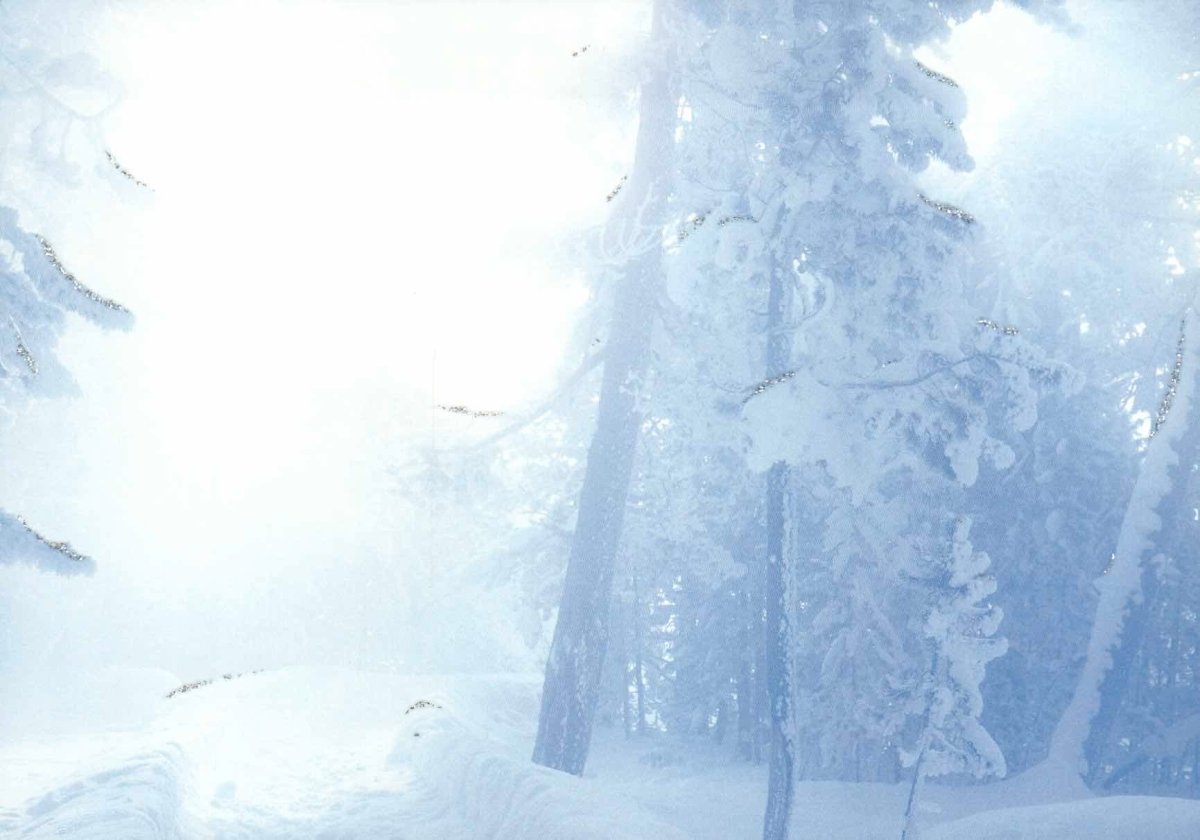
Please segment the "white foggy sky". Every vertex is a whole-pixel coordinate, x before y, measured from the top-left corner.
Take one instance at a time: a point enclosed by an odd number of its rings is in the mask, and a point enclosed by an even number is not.
[[[278,571],[297,549],[327,551],[353,546],[378,481],[384,451],[406,435],[427,435],[432,373],[439,401],[510,410],[549,387],[581,283],[545,258],[558,236],[599,222],[626,143],[619,128],[586,109],[567,74],[590,71],[569,55],[583,43],[616,40],[640,19],[637,4],[255,3],[138,3],[124,5],[102,60],[126,85],[126,99],[108,126],[108,145],[155,193],[138,226],[108,232],[137,253],[111,256],[125,272],[105,272],[103,290],[127,303],[139,320],[128,337],[76,329],[62,349],[85,394],[78,400],[42,404],[12,430],[25,498],[4,499],[52,532],[69,534],[82,549],[142,573],[205,578],[257,564]],[[66,255],[77,274],[90,279],[88,257],[103,264],[109,253]]]
[[[121,5],[101,59],[126,86],[126,99],[107,126],[108,147],[155,192],[139,215],[116,211],[61,241],[64,259],[85,282],[127,304],[139,319],[130,335],[106,334],[80,324],[66,337],[61,355],[82,386],[81,398],[38,403],[4,433],[0,463],[7,476],[0,503],[98,558],[98,578],[67,591],[96,616],[118,613],[136,635],[139,598],[187,611],[189,599],[232,598],[245,586],[260,594],[288,577],[382,545],[383,462],[399,441],[429,435],[431,361],[436,353],[437,401],[508,410],[550,388],[571,316],[581,300],[580,279],[551,254],[567,236],[603,221],[606,195],[629,162],[633,108],[619,108],[623,77],[605,70],[645,20],[648,2],[257,2],[140,2]],[[1020,14],[1003,11],[990,33],[969,28],[938,65],[954,70],[972,99],[964,130],[981,156],[1026,79],[1042,64],[996,48],[1033,31]]]

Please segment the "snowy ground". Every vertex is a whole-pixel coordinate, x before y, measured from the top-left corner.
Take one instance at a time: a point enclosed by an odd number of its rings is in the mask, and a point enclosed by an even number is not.
[[[756,837],[763,803],[763,769],[715,762],[716,754],[651,742],[628,743],[602,732],[588,775],[582,780],[533,766],[528,761],[539,680],[535,677],[427,677],[297,668],[221,680],[166,700],[180,680],[161,672],[108,672],[69,693],[55,690],[55,680],[7,686],[0,698],[6,739],[0,746],[0,836],[28,838],[353,838],[557,840],[707,840]],[[1124,797],[1004,808],[1000,805],[1039,800],[1028,783],[1018,779],[985,789],[931,789],[927,816],[930,840],[1032,840],[1036,838],[1183,838],[1200,836],[1200,801]],[[904,790],[890,785],[804,784],[798,792],[794,838],[897,838]]]

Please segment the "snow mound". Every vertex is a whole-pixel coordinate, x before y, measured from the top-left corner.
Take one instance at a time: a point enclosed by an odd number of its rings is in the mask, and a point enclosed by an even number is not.
[[[64,674],[46,675],[38,685],[59,684],[61,694],[95,702],[82,718],[23,713],[13,719],[20,727],[0,743],[0,838],[95,840],[294,840],[298,838],[432,840],[718,840],[758,836],[766,782],[764,766],[729,762],[724,748],[650,738],[623,740],[619,731],[603,732],[583,779],[534,765],[529,759],[538,709],[539,675],[411,675],[324,668],[287,668],[214,681],[168,699],[166,695],[184,680],[161,672],[109,671],[66,683]],[[1020,807],[1046,779],[1029,775],[1007,783],[961,788],[930,786],[922,821],[929,840],[1044,840],[1066,838],[1138,840],[1200,837],[1200,802],[1144,797],[1092,798]],[[902,785],[806,782],[797,786],[794,835],[829,840],[896,840],[907,789]],[[22,693],[31,706],[47,699],[28,680]]]
[[[438,828],[437,836],[457,836],[456,830],[478,840],[638,840],[650,837],[666,840],[688,840],[684,834],[655,819],[635,804],[598,788],[594,782],[532,764],[523,754],[501,749],[469,721],[447,711],[422,714],[400,736],[390,759],[394,764],[411,768],[419,796],[428,806],[427,826]]]
[[[0,828],[15,829],[13,836],[24,838],[66,837],[87,840],[103,838],[178,838],[194,836],[184,816],[184,756],[178,745],[169,745],[159,749],[126,757],[111,767],[59,787],[29,802],[21,813],[11,815],[14,822]],[[17,820],[24,824],[17,829]]]
[[[25,737],[0,747],[0,836],[19,838],[67,837],[82,840],[251,840],[309,838],[402,838],[408,840],[630,840],[647,837],[682,840],[690,836],[668,825],[642,804],[595,779],[582,779],[533,765],[529,759],[540,681],[536,676],[432,676],[364,673],[337,669],[292,668],[212,681],[169,697],[163,684],[180,685],[178,677],[128,671],[85,679],[110,714],[54,728],[38,718],[26,720]],[[117,714],[116,695],[147,713]]]
[[[1162,840],[1200,837],[1200,801],[1168,798],[1121,796],[988,811],[940,825],[928,832],[929,840],[1060,840],[1064,838],[1087,838],[1091,840]]]

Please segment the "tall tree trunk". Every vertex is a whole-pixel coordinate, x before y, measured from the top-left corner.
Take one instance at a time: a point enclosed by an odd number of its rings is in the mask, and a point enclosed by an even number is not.
[[[763,833],[764,840],[787,840],[789,827],[794,783],[795,748],[792,710],[790,662],[791,652],[787,591],[789,563],[785,551],[787,491],[790,475],[786,462],[776,462],[767,474],[766,520],[767,556],[765,587],[765,640],[766,680],[770,710],[770,742],[768,794]],[[787,321],[789,297],[780,265],[776,264],[772,266],[769,282],[767,329],[767,378],[775,378],[786,372],[790,358],[790,338]]]
[[[635,674],[633,660],[631,653],[635,637],[634,625],[636,621],[635,607],[631,605],[627,608],[623,607],[618,625],[627,632],[622,632],[621,661],[622,685],[621,700],[623,729],[626,741],[635,734],[634,694],[631,690]]]
[[[739,648],[742,653],[738,679],[739,751],[744,759],[756,764],[762,762],[763,724],[766,705],[763,688],[765,627],[763,619],[763,563],[748,561],[740,595],[743,609],[739,631]],[[758,543],[750,543],[746,548],[746,553],[751,556],[759,550]]]
[[[1148,565],[1143,566],[1139,596],[1129,609],[1119,646],[1113,653],[1113,663],[1103,683],[1098,711],[1092,723],[1085,753],[1089,764],[1086,780],[1089,786],[1099,783],[1103,760],[1114,743],[1114,728],[1127,699],[1129,681],[1146,672],[1136,664],[1155,622],[1153,617],[1161,599],[1166,597],[1158,571]],[[1192,466],[1200,463],[1200,433],[1193,415],[1187,428],[1179,430],[1183,439],[1177,442],[1175,448],[1179,455],[1175,480],[1168,495],[1159,506],[1158,513],[1164,522],[1159,541],[1166,553],[1172,553],[1187,545],[1191,537]],[[1172,652],[1177,652],[1178,630],[1172,636]],[[1180,611],[1175,610],[1175,625],[1177,629]],[[1167,726],[1174,722],[1174,716],[1168,715]]]
[[[757,736],[757,708],[753,705],[756,694],[753,685],[754,680],[755,646],[752,642],[759,634],[753,632],[759,623],[751,617],[756,612],[753,607],[757,600],[750,591],[748,581],[742,580],[743,591],[739,593],[742,609],[738,638],[738,648],[741,653],[737,682],[737,708],[738,712],[737,735],[737,752],[746,762],[755,760],[753,743]]]
[[[556,628],[547,662],[533,762],[580,775],[587,759],[609,629],[609,612],[615,556],[620,537],[640,422],[634,394],[647,365],[653,325],[654,294],[662,275],[661,231],[669,192],[677,108],[667,53],[666,0],[656,0],[651,37],[652,58],[640,91],[639,125],[633,169],[609,223],[607,234],[635,244],[622,265],[614,292],[612,316],[594,435],[590,446]]]
[[[906,803],[900,840],[919,840],[919,824],[917,818],[920,797],[925,779],[924,766],[928,746],[927,737],[921,747],[914,769],[908,797]]]
[[[920,829],[917,814],[925,780],[925,765],[932,739],[931,725],[933,696],[930,696],[923,717],[918,751],[904,814],[900,840],[919,840]],[[935,651],[931,659],[929,673],[931,682],[936,683],[940,665],[938,653]]]
[[[1061,717],[1052,736],[1047,761],[1048,766],[1083,776],[1089,773],[1085,750],[1093,723],[1101,707],[1106,678],[1112,666],[1114,655],[1119,649],[1128,611],[1140,594],[1144,560],[1153,546],[1152,539],[1162,523],[1156,511],[1172,488],[1174,467],[1178,462],[1176,450],[1189,422],[1194,422],[1195,385],[1200,364],[1195,326],[1186,322],[1181,325],[1175,372],[1155,436],[1149,442],[1122,524],[1113,561],[1097,584],[1100,594],[1084,665],[1071,700]],[[1119,698],[1106,701],[1112,707]],[[1194,320],[1196,315],[1189,310],[1188,317]]]
[[[640,588],[638,584],[638,579],[635,574],[633,581],[634,591],[634,607],[633,616],[635,677],[636,705],[636,734],[645,735],[646,721],[645,697],[646,693],[645,682],[644,641],[642,633],[642,603],[640,599]]]
[[[1112,742],[1112,734],[1127,699],[1127,688],[1133,675],[1143,673],[1138,664],[1148,629],[1152,623],[1152,608],[1160,587],[1159,579],[1154,569],[1143,566],[1139,593],[1132,597],[1124,619],[1120,642],[1112,652],[1112,659],[1108,672],[1101,684],[1098,704],[1084,743],[1084,756],[1087,762],[1087,772],[1083,779],[1089,787],[1099,783],[1104,759]]]

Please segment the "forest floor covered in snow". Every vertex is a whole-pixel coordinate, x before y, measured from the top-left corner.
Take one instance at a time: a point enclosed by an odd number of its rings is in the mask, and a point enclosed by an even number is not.
[[[754,838],[758,833],[765,788],[764,768],[733,764],[708,746],[653,739],[626,740],[603,729],[583,780],[534,766],[528,760],[540,681],[536,676],[413,676],[295,667],[223,679],[166,698],[181,682],[167,672],[107,671],[66,692],[52,675],[3,687],[0,699],[6,736],[0,747],[0,836],[30,838],[341,838],[593,840]],[[1125,797],[1054,802],[1020,778],[973,789],[930,787],[926,797],[927,838],[1011,840],[1042,838],[1179,838],[1193,836],[1200,823],[1200,801]],[[898,837],[904,786],[806,783],[798,788],[793,837],[864,840]]]

